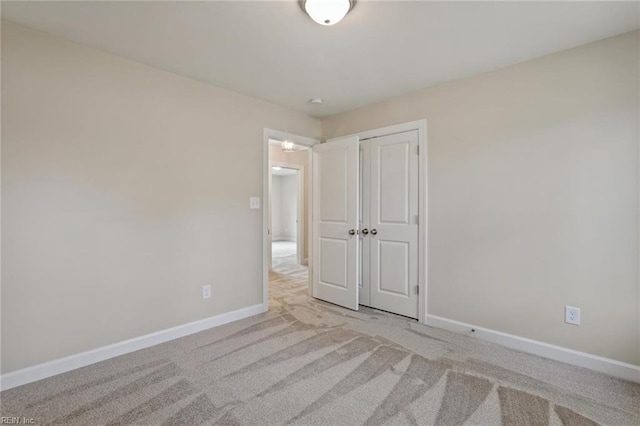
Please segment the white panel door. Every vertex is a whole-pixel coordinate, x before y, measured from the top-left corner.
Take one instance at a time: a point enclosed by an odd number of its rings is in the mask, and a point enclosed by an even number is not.
[[[372,307],[392,312],[413,318],[418,318],[418,147],[418,137],[417,130],[376,138],[366,142],[369,146],[370,156],[370,193],[369,232],[368,236],[370,243],[370,301]]]
[[[351,309],[358,310],[359,245],[357,232],[359,215],[358,211],[359,137],[350,137],[345,139],[313,146],[313,219],[313,263],[312,271],[313,297]]]

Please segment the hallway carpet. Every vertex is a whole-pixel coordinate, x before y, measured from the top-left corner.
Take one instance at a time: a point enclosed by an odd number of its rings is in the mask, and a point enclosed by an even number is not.
[[[295,256],[297,253],[297,241],[272,241],[272,258],[286,257],[291,256]]]
[[[297,284],[307,286],[308,276],[308,270],[307,266],[298,264],[296,255],[276,257],[272,257],[272,269],[270,277],[271,282],[277,281],[282,278],[289,280],[289,284]],[[273,274],[275,271],[276,275]],[[277,282],[275,284],[277,287]]]
[[[35,419],[37,423],[71,424],[244,425],[302,424],[307,425],[409,424],[432,425],[591,425],[595,424],[640,425],[640,386],[588,370],[521,353],[469,337],[420,325],[414,321],[366,308],[353,312],[308,297],[303,273],[294,276],[272,272],[270,312],[113,359],[1,393],[2,416],[22,416]]]

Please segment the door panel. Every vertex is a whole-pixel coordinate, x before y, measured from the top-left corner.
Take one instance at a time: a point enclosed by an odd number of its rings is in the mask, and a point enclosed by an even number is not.
[[[394,223],[409,224],[409,198],[410,194],[409,185],[410,166],[409,157],[409,141],[388,145],[378,146],[379,200],[378,206],[380,223]]]
[[[418,227],[417,223],[418,207],[418,157],[417,152],[418,140],[417,131],[403,133],[376,138],[368,142],[370,146],[370,220],[369,227],[376,233],[370,233],[370,296],[371,306],[414,318],[418,318]]]
[[[359,214],[358,210],[359,204],[358,188],[359,178],[359,141],[357,137],[350,137],[338,141],[317,145],[313,147],[313,234],[313,257],[312,280],[314,297],[354,310],[358,310],[359,243],[357,233]]]
[[[398,295],[408,297],[410,288],[409,281],[410,276],[409,267],[409,244],[405,242],[385,241],[375,241],[378,245],[379,260],[378,261],[379,267],[380,287],[379,291]]]
[[[319,252],[322,262],[320,266],[320,273],[319,282],[324,285],[328,285],[345,288],[348,288],[348,241],[343,239],[324,238],[320,238]]]
[[[345,149],[333,151],[328,151],[322,154],[322,161],[320,161],[320,183],[319,187],[320,191],[320,219],[322,223],[336,222],[341,223],[347,223],[349,218],[347,213],[348,203],[347,197],[349,192],[348,169],[348,158]]]

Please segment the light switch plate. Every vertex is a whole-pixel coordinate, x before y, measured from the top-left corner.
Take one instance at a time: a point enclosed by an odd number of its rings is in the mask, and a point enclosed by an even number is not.
[[[202,297],[203,299],[207,299],[211,298],[211,285],[206,285],[202,287]]]
[[[259,209],[260,207],[260,198],[258,197],[250,197],[250,208],[253,209]]]

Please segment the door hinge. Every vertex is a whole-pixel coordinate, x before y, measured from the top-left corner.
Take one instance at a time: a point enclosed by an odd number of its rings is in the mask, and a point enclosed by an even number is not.
[[[418,144],[417,149],[416,151],[418,156],[420,153],[420,147]]]
[[[416,225],[419,225],[419,215],[416,215],[415,217]]]
[[[415,286],[415,294],[419,294],[419,286]]]

